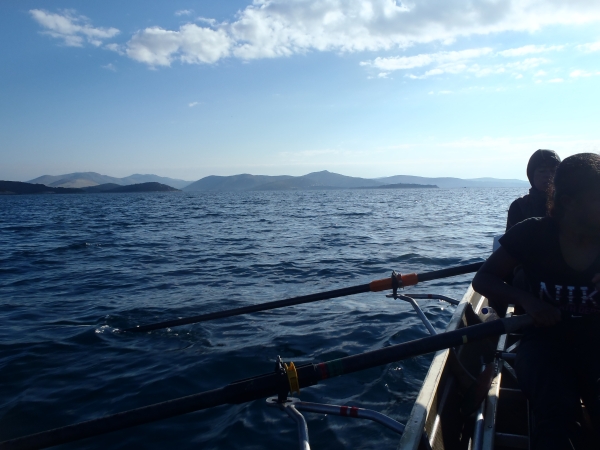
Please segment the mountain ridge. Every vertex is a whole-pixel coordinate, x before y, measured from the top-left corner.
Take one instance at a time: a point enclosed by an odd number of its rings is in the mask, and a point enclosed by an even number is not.
[[[151,182],[156,182],[189,192],[204,191],[216,191],[290,190],[374,188],[386,185],[399,185],[395,188],[404,188],[410,185],[414,188],[421,186],[434,185],[440,188],[493,187],[510,187],[529,188],[529,183],[523,180],[509,179],[501,179],[486,177],[464,179],[453,177],[424,177],[409,175],[396,175],[387,177],[373,178],[352,177],[323,170],[300,176],[282,175],[254,175],[246,173],[228,176],[210,175],[193,182],[165,177],[152,174],[134,174],[127,177],[119,178],[92,172],[78,172],[56,176],[46,175],[30,180],[29,183],[43,184],[52,188],[88,188],[111,183],[115,185],[123,186]]]
[[[82,188],[111,183],[123,186],[152,182],[164,184],[177,189],[181,189],[193,182],[183,180],[160,176],[152,174],[134,174],[126,177],[120,178],[104,175],[94,172],[75,172],[67,174],[52,176],[54,175],[44,175],[28,181],[28,183],[37,184],[43,184],[49,187]]]

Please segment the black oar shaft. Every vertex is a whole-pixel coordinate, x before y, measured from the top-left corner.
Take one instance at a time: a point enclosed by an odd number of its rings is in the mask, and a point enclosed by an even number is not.
[[[222,405],[224,388],[218,389],[147,406],[88,421],[43,432],[7,441],[0,443],[0,450],[26,450],[41,449],[79,440],[147,423],[153,422],[215,406]]]
[[[392,278],[386,278],[365,284],[286,299],[221,311],[184,318],[128,328],[122,331],[144,332],[224,318],[296,305],[369,292],[375,292],[392,289]],[[421,274],[409,274],[401,276],[401,281],[404,286],[410,286],[424,281],[428,281],[475,272],[480,268],[483,263],[475,263]]]
[[[260,304],[251,305],[234,309],[222,311],[167,321],[125,329],[124,331],[144,332],[171,327],[184,325],[245,314],[263,311],[312,302],[362,293],[370,292],[370,284],[364,284],[357,286],[319,293],[302,296]]]
[[[0,443],[0,450],[31,450],[45,448],[172,417],[229,403],[241,403],[267,397],[281,392],[283,378],[274,372],[262,375],[232,383],[225,387],[92,420],[7,441]],[[514,332],[532,325],[532,319],[528,316],[520,316],[485,323],[415,340],[381,349],[326,362],[302,366],[297,369],[300,387],[304,388],[315,385],[322,380],[371,368],[411,357],[429,353],[498,335]]]
[[[471,273],[478,271],[483,264],[483,262],[479,262],[466,265],[453,267],[424,273],[417,275],[418,279],[418,282],[423,282],[455,276]]]

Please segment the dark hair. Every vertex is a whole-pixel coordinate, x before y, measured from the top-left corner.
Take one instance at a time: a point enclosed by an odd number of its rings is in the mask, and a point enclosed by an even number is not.
[[[554,178],[554,183],[550,186],[548,194],[548,209],[550,217],[561,218],[564,216],[564,207],[562,199],[566,196],[574,198],[578,198],[582,195],[595,189],[600,189],[600,155],[593,153],[580,153],[567,158],[558,165]]]
[[[526,173],[529,180],[533,187],[534,172],[538,168],[543,167],[547,167],[556,168],[561,162],[560,158],[556,152],[552,150],[540,149],[533,153],[528,162]]]

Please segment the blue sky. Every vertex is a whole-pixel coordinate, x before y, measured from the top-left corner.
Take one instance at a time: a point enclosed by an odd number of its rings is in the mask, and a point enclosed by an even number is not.
[[[229,175],[239,173],[300,175],[324,169],[348,175],[374,177],[401,174],[435,176],[523,178],[528,157],[536,148],[552,148],[564,157],[577,152],[600,151],[600,1],[563,2],[554,0],[476,1],[306,0],[242,2],[161,1],[97,2],[26,1],[0,2],[0,179],[26,180],[45,174],[93,171],[114,176],[149,173],[192,180],[211,174]]]

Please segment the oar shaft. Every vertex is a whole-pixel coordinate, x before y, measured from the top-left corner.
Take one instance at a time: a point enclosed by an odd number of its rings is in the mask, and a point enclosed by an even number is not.
[[[501,319],[423,338],[364,353],[317,364],[316,368],[318,372],[319,380],[330,378],[371,368],[412,357],[429,353],[475,341],[512,332],[531,326],[533,322],[530,316],[524,315],[511,318]],[[298,373],[301,387],[303,387],[302,374],[307,378],[311,378],[306,368],[299,368]]]
[[[235,382],[221,388],[96,419],[7,441],[0,442],[0,450],[29,450],[40,449],[164,419],[228,403],[241,403],[267,397],[282,392],[282,377],[273,372],[266,374]],[[381,349],[330,361],[298,367],[297,371],[300,387],[304,388],[315,385],[322,380],[375,367],[415,356],[429,353],[498,335],[514,332],[533,325],[530,316],[519,316],[511,318],[497,320],[403,343]],[[283,388],[287,390],[287,377],[283,376]]]
[[[222,311],[167,321],[125,329],[124,331],[144,332],[171,327],[184,325],[223,318],[263,311],[328,299],[342,297],[371,291],[370,284],[364,284],[356,286],[329,291],[270,302],[258,304]]]
[[[393,279],[390,277],[365,284],[286,299],[211,313],[128,328],[122,331],[133,332],[144,332],[224,318],[302,304],[369,292],[376,292],[393,289]],[[476,263],[420,274],[413,273],[402,275],[398,281],[404,286],[410,286],[422,282],[469,273],[476,272],[483,263]]]
[[[28,450],[41,449],[79,440],[127,428],[168,418],[223,404],[223,396],[224,388],[218,389],[147,406],[88,421],[6,441],[0,443],[0,450]]]

